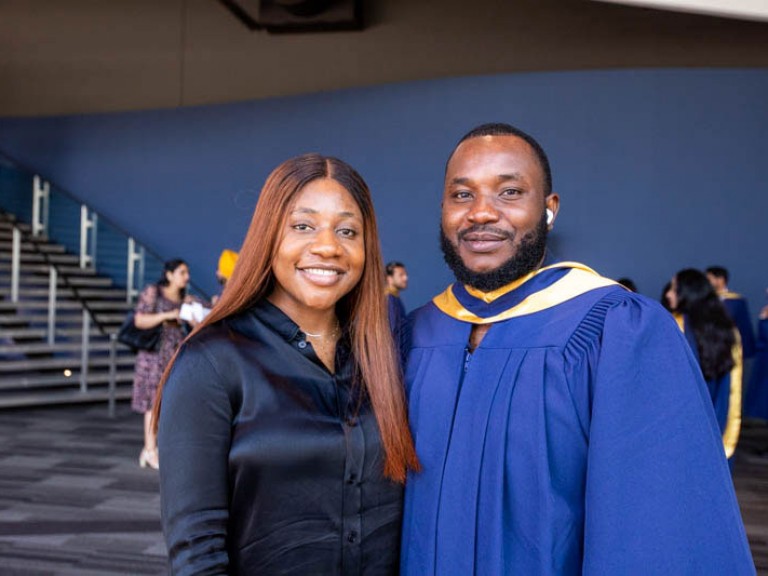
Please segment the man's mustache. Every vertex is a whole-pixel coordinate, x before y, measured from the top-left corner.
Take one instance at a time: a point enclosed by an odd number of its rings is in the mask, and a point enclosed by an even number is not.
[[[515,236],[515,233],[489,225],[473,225],[458,232],[457,236],[460,241],[463,241],[467,235],[475,233],[489,233],[500,237],[505,240],[513,240]]]

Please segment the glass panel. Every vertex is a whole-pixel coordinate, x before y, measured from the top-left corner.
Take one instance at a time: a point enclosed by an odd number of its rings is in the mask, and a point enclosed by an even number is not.
[[[123,289],[128,288],[128,234],[99,215],[96,230],[95,270],[97,274],[111,278],[115,287]],[[79,257],[81,242],[81,202],[57,187],[50,185],[49,202],[48,237],[51,241],[64,246],[68,254]],[[0,209],[16,216],[18,221],[30,224],[32,220],[33,188],[34,175],[20,167],[10,159],[0,154]],[[136,243],[136,250],[144,254],[143,266],[135,265],[134,286],[140,290],[149,283],[155,282],[161,277],[164,259]],[[194,284],[190,284],[190,293],[204,300],[208,299],[207,295]],[[66,261],[66,266],[78,266],[73,257]]]
[[[33,176],[19,169],[9,160],[0,155],[0,209],[15,216],[19,221],[30,223],[32,219]]]
[[[99,217],[96,235],[96,273],[107,276],[113,279],[114,285],[123,289],[127,289],[128,273],[128,237],[106,220]]]
[[[69,254],[80,255],[80,220],[81,204],[69,196],[50,186],[50,204],[49,215],[48,238],[55,243],[63,245]]]

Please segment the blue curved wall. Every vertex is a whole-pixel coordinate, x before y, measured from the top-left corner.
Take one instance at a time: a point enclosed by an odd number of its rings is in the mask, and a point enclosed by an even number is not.
[[[553,238],[557,256],[584,261],[609,277],[632,276],[643,293],[656,298],[667,278],[681,267],[721,264],[732,269],[732,288],[751,298],[754,315],[763,303],[768,271],[761,260],[768,235],[762,225],[768,212],[768,70],[646,70],[519,74],[426,81],[219,106],[108,115],[27,119],[0,119],[0,149],[71,192],[165,257],[180,255],[189,260],[197,283],[213,292],[215,265],[220,248],[240,245],[261,185],[271,169],[285,158],[309,150],[339,156],[358,168],[373,189],[381,227],[385,259],[401,259],[408,265],[412,283],[404,298],[409,309],[425,301],[451,281],[438,249],[437,236],[443,165],[455,141],[472,126],[485,121],[509,121],[538,137],[550,155],[562,207]]]

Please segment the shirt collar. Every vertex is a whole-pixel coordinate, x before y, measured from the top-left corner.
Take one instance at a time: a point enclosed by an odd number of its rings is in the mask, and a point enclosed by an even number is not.
[[[288,342],[292,342],[301,336],[301,330],[297,324],[279,308],[264,298],[257,303],[252,309],[252,314],[259,320],[270,327]]]

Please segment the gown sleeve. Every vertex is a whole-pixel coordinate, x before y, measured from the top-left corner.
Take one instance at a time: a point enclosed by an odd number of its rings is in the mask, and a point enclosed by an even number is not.
[[[158,440],[160,467],[160,488],[163,529],[169,553],[170,573],[176,575],[209,575],[228,574],[227,536],[228,504],[228,460],[231,438],[232,411],[228,395],[222,386],[222,380],[204,349],[193,340],[182,349],[164,388],[160,414]]]
[[[745,575],[755,572],[709,394],[695,360],[672,317],[652,301],[627,295],[605,310],[599,345],[591,347],[592,358],[585,362],[589,367],[591,413],[589,427],[589,437],[583,574],[588,575],[619,574],[650,574]]]

